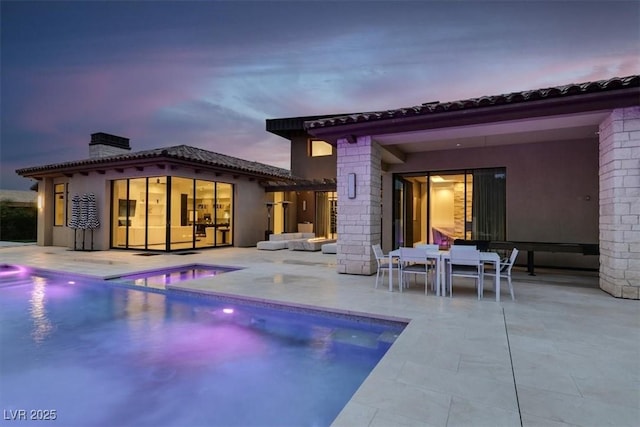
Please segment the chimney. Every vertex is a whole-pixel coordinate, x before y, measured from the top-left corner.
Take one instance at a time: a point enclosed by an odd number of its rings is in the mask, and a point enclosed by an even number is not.
[[[128,138],[122,137],[101,132],[91,134],[91,141],[89,144],[89,158],[96,158],[128,153],[131,150]]]

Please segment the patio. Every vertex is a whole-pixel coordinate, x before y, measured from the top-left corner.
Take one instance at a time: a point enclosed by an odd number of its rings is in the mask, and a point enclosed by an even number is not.
[[[333,426],[519,426],[633,426],[640,420],[640,306],[637,301],[616,299],[600,290],[596,273],[566,272],[537,269],[538,276],[530,276],[522,269],[514,270],[515,303],[503,292],[501,303],[496,303],[490,285],[485,291],[485,299],[478,301],[471,281],[468,288],[457,286],[453,299],[426,295],[419,284],[402,293],[389,291],[384,286],[374,289],[375,276],[360,276],[336,274],[336,255],[299,251],[259,251],[254,248],[231,248],[204,250],[190,255],[164,254],[153,256],[136,256],[137,252],[120,251],[74,252],[64,248],[27,246],[0,247],[1,262],[100,276],[108,276],[150,269],[197,263],[240,266],[246,269],[212,278],[197,279],[186,283],[189,288],[262,300],[270,300],[297,305],[321,307],[336,311],[371,314],[380,317],[411,320],[409,325],[334,422]]]

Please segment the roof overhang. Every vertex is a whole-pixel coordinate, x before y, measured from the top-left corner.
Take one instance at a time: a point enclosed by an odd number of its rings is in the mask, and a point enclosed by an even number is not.
[[[312,135],[335,144],[338,139],[345,138],[352,141],[359,136],[369,136],[382,146],[382,159],[385,164],[403,163],[407,154],[417,152],[514,144],[576,139],[597,138],[598,126],[614,109],[640,105],[640,87],[631,87],[622,89],[516,103],[401,117],[383,120],[365,120],[320,127],[310,127],[306,130]]]
[[[128,155],[121,159],[110,157],[87,159],[74,162],[19,169],[16,173],[26,178],[31,178],[39,180],[46,177],[56,177],[65,176],[70,177],[76,174],[86,175],[92,172],[103,174],[107,171],[115,171],[122,172],[126,169],[131,168],[141,171],[146,168],[153,167],[169,171],[181,168],[187,168],[197,172],[206,170],[211,172],[251,178],[261,181],[268,181],[276,179],[286,182],[290,179],[282,176],[275,177],[268,174],[263,174],[253,171],[247,171],[240,168],[236,169],[224,166],[211,164],[209,162],[183,158],[163,152],[155,154],[143,155]]]
[[[307,127],[308,133],[333,143],[342,138],[372,135],[392,134],[428,130],[485,124],[494,122],[521,121],[545,117],[576,115],[594,112],[609,111],[616,108],[623,108],[640,104],[640,87],[635,87],[612,91],[592,93],[511,104],[482,107],[400,117],[381,120],[366,120],[321,127]]]
[[[322,115],[293,117],[285,118],[267,119],[265,127],[266,131],[285,138],[289,138],[301,135],[307,135],[304,124],[307,122],[322,119],[341,116],[345,115],[345,113],[338,114]]]
[[[315,180],[296,179],[294,182],[270,182],[264,185],[266,192],[291,191],[336,191],[337,186],[337,182],[335,178],[327,178],[329,179]]]

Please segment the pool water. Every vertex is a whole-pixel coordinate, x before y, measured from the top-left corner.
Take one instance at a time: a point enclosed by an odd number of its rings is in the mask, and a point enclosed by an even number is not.
[[[194,296],[182,293],[150,290],[84,278],[24,270],[9,277],[0,277],[0,400],[5,420],[23,410],[36,414],[55,413],[55,421],[27,420],[11,424],[89,426],[328,426],[402,331],[404,324],[317,314]]]
[[[109,278],[120,283],[148,287],[159,289],[165,289],[166,285],[182,281],[205,277],[210,277],[229,272],[238,270],[241,268],[225,266],[195,264],[193,265],[183,266],[169,269],[148,271],[127,275]]]

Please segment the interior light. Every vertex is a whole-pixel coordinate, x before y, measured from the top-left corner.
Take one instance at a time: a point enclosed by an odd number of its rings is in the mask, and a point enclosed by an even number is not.
[[[432,182],[437,183],[441,183],[446,181],[440,176],[432,176],[431,179]]]
[[[234,311],[234,309],[230,308],[225,308],[221,311],[223,311],[223,313],[228,314],[232,314]]]

